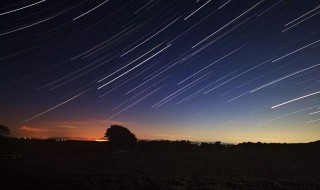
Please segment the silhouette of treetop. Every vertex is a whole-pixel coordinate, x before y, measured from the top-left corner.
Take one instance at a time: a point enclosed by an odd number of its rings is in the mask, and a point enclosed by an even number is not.
[[[136,136],[125,127],[117,125],[111,125],[111,127],[106,130],[105,136],[109,141],[111,145],[126,148],[131,148],[136,144],[137,140]]]

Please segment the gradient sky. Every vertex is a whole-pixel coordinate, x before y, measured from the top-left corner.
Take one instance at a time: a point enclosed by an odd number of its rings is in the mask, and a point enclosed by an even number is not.
[[[303,1],[299,0],[192,0],[110,1],[73,1],[33,0],[31,1],[12,1],[2,2],[0,8],[0,111],[0,123],[10,127],[13,136],[42,137],[71,137],[100,138],[111,124],[120,124],[127,127],[136,134],[139,139],[183,139],[199,141],[220,141],[234,143],[246,141],[281,142],[308,142],[320,139],[320,4],[318,0]]]

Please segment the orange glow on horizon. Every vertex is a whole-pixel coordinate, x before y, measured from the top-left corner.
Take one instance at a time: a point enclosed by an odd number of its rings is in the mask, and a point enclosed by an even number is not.
[[[218,128],[213,125],[202,126],[204,129],[191,127],[182,131],[180,126],[171,127],[173,126],[142,125],[134,123],[128,123],[116,121],[108,121],[88,119],[89,120],[73,121],[43,122],[31,123],[11,130],[13,137],[23,137],[43,139],[62,138],[73,140],[103,141],[105,140],[104,136],[106,129],[115,124],[121,125],[126,127],[135,134],[138,139],[143,140],[184,140],[210,142],[219,141],[226,143],[257,142],[264,142],[268,143],[273,142],[288,143],[311,142],[319,139],[320,129],[315,126],[312,133],[303,129],[302,127],[291,123],[290,125],[290,134],[287,129],[289,128],[285,123],[277,123],[277,124],[264,127],[257,127],[244,130],[234,130],[233,125],[222,128]],[[242,128],[248,126],[247,123],[238,123],[237,127]]]

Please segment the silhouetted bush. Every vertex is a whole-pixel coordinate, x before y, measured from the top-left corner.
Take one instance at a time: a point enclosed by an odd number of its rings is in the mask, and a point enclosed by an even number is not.
[[[0,126],[0,136],[5,136],[10,134],[10,130],[7,126],[1,125]]]
[[[217,150],[221,150],[226,148],[228,146],[222,145],[223,144],[219,141],[214,142],[216,143],[209,143],[201,142],[200,147],[203,149],[216,151]]]
[[[125,149],[129,149],[134,148],[135,144],[137,143],[137,139],[135,135],[132,133],[126,128],[122,126],[117,125],[113,125],[109,128],[108,128],[105,134],[105,137],[107,137],[111,146],[115,148]]]
[[[194,150],[199,147],[198,146],[197,144],[192,144],[190,141],[186,140],[175,141],[163,140],[153,140],[149,141],[145,140],[140,140],[137,145],[137,149],[141,150],[154,151],[159,151],[157,150],[164,151],[181,151],[190,150]]]

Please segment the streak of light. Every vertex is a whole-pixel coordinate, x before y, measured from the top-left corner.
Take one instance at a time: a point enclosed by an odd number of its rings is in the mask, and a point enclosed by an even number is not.
[[[109,45],[109,49],[110,48],[116,45],[115,44],[117,41],[118,43],[125,39],[127,36],[139,29],[140,26],[141,28],[141,24],[138,25],[132,28],[132,26],[130,26],[126,28],[112,37],[96,46],[95,47],[90,49],[89,51],[93,51],[89,53],[90,52],[86,51],[87,55],[84,56],[80,59],[83,59],[87,57],[89,57],[104,49],[105,47],[106,49]],[[100,46],[102,47],[99,47]]]
[[[129,27],[127,28],[126,28],[112,37],[107,40],[106,40],[90,49],[70,59],[71,60],[75,60],[75,59],[84,55],[88,53],[93,50],[94,50],[102,45],[103,45],[113,39],[125,32],[129,29],[131,28]]]
[[[314,44],[319,42],[320,40],[318,40],[316,41],[311,43],[298,49],[291,52],[283,56],[272,61],[273,62],[275,62],[284,58],[288,56],[304,49]]]
[[[15,80],[10,82],[8,82],[4,84],[0,85],[0,88],[13,84],[18,82],[32,77],[44,72],[56,67],[66,62],[67,61],[64,61],[59,63],[44,69],[34,73],[21,78]]]
[[[242,48],[242,46],[238,48],[229,53],[217,60],[205,67],[195,73],[183,80],[178,83],[178,85],[182,84],[184,82],[194,76],[206,69],[210,67],[216,63],[227,57],[237,51]]]
[[[159,51],[148,58],[140,63],[134,67],[125,72],[117,77],[108,82],[104,84],[97,88],[100,89],[104,87],[114,81],[128,73],[135,69],[144,63],[157,55],[172,45],[170,44],[168,45],[164,48]]]
[[[154,0],[152,0],[150,1],[141,7],[136,11],[132,14],[136,14],[137,13],[145,7],[152,3],[153,3]]]
[[[203,78],[190,86],[180,92],[172,97],[168,99],[167,100],[156,107],[157,108],[161,106],[171,100],[183,93],[188,90],[202,82],[208,78],[209,77],[205,77]],[[177,104],[178,106],[178,103]]]
[[[250,93],[250,91],[246,92],[235,97],[227,101],[230,102],[231,102],[245,95]]]
[[[226,92],[220,95],[223,96],[224,96],[230,93],[239,88],[241,87],[239,86]]]
[[[10,30],[7,32],[0,33],[0,37],[2,35],[10,34],[11,33],[25,29],[39,24],[52,19],[58,16],[67,12],[77,6],[79,5],[76,5],[76,6],[63,10],[58,13],[57,13],[54,15],[42,20],[35,22],[31,24],[26,25],[12,30]]]
[[[320,44],[317,44],[313,46],[310,48],[315,48],[319,46],[320,46]]]
[[[159,107],[173,99],[186,91],[197,85],[203,81],[207,79],[207,78],[208,77],[204,78],[197,82],[193,84],[187,88],[183,90],[177,94],[163,102],[155,107],[155,108],[159,108]],[[193,98],[195,97],[193,97],[188,100],[184,102],[184,103],[192,99]],[[180,102],[181,104],[181,101],[180,101],[175,105],[180,105],[178,103]],[[177,109],[178,106],[176,106]]]
[[[33,16],[38,15],[41,13],[43,13],[53,9],[61,5],[66,3],[67,1],[68,0],[63,0],[65,1],[62,1],[58,3],[57,3],[54,5],[44,9],[42,9],[39,11],[35,12],[31,14],[29,14],[25,16],[19,18],[16,20],[20,20],[28,18]]]
[[[304,98],[318,94],[320,94],[320,91],[319,91],[317,92],[316,92],[306,95],[293,99],[279,104],[271,107],[272,109],[275,108],[279,107],[286,104],[299,100]]]
[[[255,16],[252,16],[248,18],[238,24],[225,32],[217,37],[213,40],[208,43],[202,47],[200,48],[192,54],[192,56],[199,53],[200,52],[206,48],[210,46],[214,43],[216,42],[236,29],[245,23],[249,20]]]
[[[123,85],[131,81],[133,80],[131,79],[133,79],[144,73],[144,72],[148,70],[160,62],[159,60],[158,62],[153,64],[147,68],[141,71],[136,71],[138,72],[131,74],[134,76],[130,78],[118,85],[117,83],[116,86],[117,87],[115,87],[110,90],[99,96],[100,98],[109,93],[117,89]]]
[[[236,70],[224,76],[209,84],[197,91],[185,98],[177,103],[178,104],[183,103],[181,102],[186,102],[198,95],[202,93],[200,92],[212,85],[227,77],[232,74],[238,71],[240,69]]]
[[[93,11],[104,4],[108,2],[108,0],[105,1],[101,3],[95,7],[84,13],[74,18],[73,17],[73,21],[74,21],[80,18]]]
[[[310,115],[314,115],[315,114],[320,113],[320,111],[316,111],[316,112],[309,113]]]
[[[132,92],[145,84],[150,81],[154,78],[157,76],[155,76],[151,78],[137,86],[125,93],[126,95]]]
[[[20,123],[21,124],[25,123],[38,117],[44,114],[57,108],[68,102],[69,102],[74,99],[89,91],[90,89],[91,91],[91,88],[87,90],[67,100],[47,110],[43,112],[41,112],[41,113],[34,116]]]
[[[256,4],[252,7],[247,10],[231,21],[216,31],[205,38],[193,46],[191,47],[193,48],[197,47],[199,45],[210,38],[217,33],[222,30],[226,27],[233,23],[233,22],[237,20],[242,16],[247,13],[260,4],[265,0],[260,1],[260,2]]]
[[[28,48],[18,52],[14,53],[10,55],[4,56],[0,58],[0,61],[4,61],[4,60],[12,58],[16,56],[18,56],[24,53],[35,49],[32,47],[30,48]]]
[[[44,0],[37,2],[23,7],[9,11],[2,13],[0,13],[0,16],[3,15],[18,11],[26,8],[31,7],[38,4],[46,1],[47,0]]]
[[[195,92],[183,99],[176,103],[178,104],[183,103],[184,101],[184,103],[190,100],[200,94],[202,93],[199,93],[207,87],[205,87]]]
[[[190,27],[182,33],[177,36],[169,42],[167,43],[174,43],[172,42],[176,40],[185,34],[198,25],[210,16],[217,11],[217,9],[213,11],[203,18]]]
[[[182,104],[180,103],[185,103],[191,100],[200,94],[200,92],[196,93],[194,93],[185,98],[178,102],[177,101],[177,105]]]
[[[113,45],[114,47],[116,42],[119,43],[122,41],[128,36],[132,33],[133,33],[137,30],[143,25],[141,24],[138,25],[134,27],[135,28],[130,29],[131,26],[122,31],[122,32],[126,32],[125,33],[120,35],[120,33],[117,34],[111,38],[106,41],[110,41],[110,42],[109,42],[101,47],[95,50],[87,55],[83,56],[82,59],[83,59],[94,54],[95,54],[108,46],[109,46],[109,48],[113,47]],[[128,31],[124,31],[128,29],[129,29],[131,30]],[[113,40],[111,41],[109,40]],[[114,38],[116,39],[113,39]]]
[[[126,52],[121,55],[120,57],[122,57],[127,54],[129,53],[143,44],[148,41],[152,38],[157,35],[161,32],[167,28],[179,19],[181,17],[179,17],[173,21],[163,28],[148,38],[142,42],[138,44]]]
[[[51,88],[50,91],[51,91],[68,83],[88,73],[92,71],[93,70],[97,69],[97,68],[102,66],[107,63],[115,57],[113,57],[96,66],[88,70],[83,73],[82,73],[79,75],[74,77],[63,83]]]
[[[289,27],[284,30],[281,31],[284,32],[294,27],[307,20],[311,18],[320,13],[320,11],[316,13],[311,15],[311,16],[308,17],[304,19]]]
[[[278,68],[268,72],[258,77],[247,82],[242,85],[241,85],[236,88],[240,87],[239,88],[243,86],[253,82],[265,76],[281,69],[285,67],[287,65],[283,65],[285,66],[282,66]],[[253,90],[250,90],[233,98],[228,101],[229,102],[231,102],[247,94],[251,94],[249,93]],[[268,60],[269,61],[272,59]]]
[[[88,65],[85,66],[75,71],[60,78],[54,81],[42,86],[37,89],[40,89],[45,88],[54,84],[64,79],[77,73],[91,66],[97,62],[109,56],[110,55],[107,55],[100,58],[101,59],[96,60]],[[115,57],[115,56],[113,57],[112,58],[107,61],[109,61]]]
[[[161,70],[163,71],[159,73],[156,76],[164,72],[174,66],[180,63],[181,63],[181,59],[180,58],[188,52],[184,52],[186,53],[183,53],[183,55],[181,55],[168,63],[155,71],[155,72],[150,73],[148,76],[144,77],[143,81],[144,80],[145,80],[152,76],[153,76],[152,78],[156,77],[154,75],[154,74]],[[172,64],[171,66],[167,67],[168,65]],[[167,69],[164,69],[165,68]]]
[[[66,94],[59,99],[62,100],[72,96],[75,94],[76,94],[84,89],[89,87],[91,85],[97,82],[96,81],[95,79],[94,81],[92,81],[86,84],[81,87],[74,90],[67,94]]]
[[[221,94],[221,96],[225,96],[225,95],[229,94],[237,89],[238,89],[256,80],[257,79],[253,79],[253,80],[247,82],[243,84],[236,87],[237,88],[232,89],[227,92],[223,94]],[[247,93],[249,93],[248,91]]]
[[[320,66],[320,64],[316,64],[316,65],[309,67],[308,68],[297,71],[285,76],[270,82],[263,85],[250,91],[250,93],[252,93],[256,91],[271,85],[278,82],[283,80],[287,78],[295,75],[305,71],[311,69],[315,67]]]
[[[171,64],[172,62],[177,61],[173,64],[165,69],[164,69],[160,72],[155,75],[154,74],[154,73],[150,74],[150,75],[144,78],[144,80],[151,76],[153,76],[141,84],[132,89],[125,94],[128,94],[140,87],[146,83],[150,81],[158,76],[168,70],[172,67],[178,64],[178,62],[179,64],[181,60],[175,61],[177,60],[175,59],[176,60],[172,61],[168,64],[167,65]],[[166,66],[166,64],[164,67],[160,68],[160,70]],[[159,71],[157,70],[155,73],[157,72]]]
[[[186,20],[190,17],[197,12],[211,1],[212,0],[209,0],[201,6],[189,15],[183,20]]]
[[[317,99],[310,100],[308,101],[309,103],[320,102],[320,98],[315,98]],[[320,109],[320,107],[318,108],[316,109]]]
[[[303,87],[303,89],[307,89],[312,88],[316,86],[320,85],[320,83],[316,83],[318,84],[315,84]]]
[[[242,115],[241,115],[230,120],[223,123],[222,123],[215,128],[220,128],[228,125],[242,118],[244,118],[250,115],[261,111],[262,110],[266,109],[266,108],[270,106],[264,106],[262,107],[261,107],[257,109],[253,110],[246,114]]]
[[[320,121],[320,119],[315,119],[317,120],[313,120],[306,122],[306,124],[315,122]]]
[[[310,11],[295,19],[284,25],[287,26],[292,23],[303,17],[312,12],[318,9],[319,8],[320,8],[319,4],[318,6]]]
[[[251,17],[250,17],[246,19],[230,29],[225,32],[207,44],[195,51],[181,60],[181,62],[183,62],[191,58],[199,53],[210,46],[214,43],[230,33],[231,32],[239,27],[245,23],[250,19],[254,17],[253,16]],[[191,49],[184,53],[185,54],[186,54],[191,51],[193,51],[193,49]],[[214,10],[213,14],[215,12]],[[210,15],[209,13],[208,17]],[[183,60],[184,59],[186,60]]]
[[[266,106],[264,106],[254,110],[249,113],[250,114],[252,114],[258,112],[262,110],[267,109],[271,106],[268,105]]]
[[[320,30],[317,30],[315,31],[303,36],[304,37],[293,39],[295,40],[290,40],[289,42],[285,44],[281,47],[278,48],[278,50],[281,50],[286,48],[296,43],[309,38],[310,37],[318,33]],[[311,47],[312,48],[315,46]]]
[[[109,111],[112,111],[118,108],[124,104],[128,102],[138,96],[154,86],[157,85],[169,77],[170,76],[167,76],[165,77],[159,81],[155,83],[147,88],[138,93],[129,99],[120,104]]]
[[[212,73],[213,72],[210,72],[204,75],[205,76],[200,77],[187,85],[179,89],[173,93],[164,98],[160,101],[152,106],[153,107],[158,107],[162,105],[167,102],[168,102],[167,99],[171,100],[173,98],[169,99],[169,98],[175,95],[186,88],[200,80],[205,77]]]
[[[136,73],[132,73],[131,77],[130,75],[129,78],[124,80],[123,82],[121,81],[119,85],[119,83],[114,85],[116,86],[112,88],[106,92],[105,92],[101,95],[99,95],[99,99],[100,98],[110,93],[124,85],[129,82],[133,80],[131,79],[133,79],[139,76],[138,72],[134,72]]]
[[[312,70],[311,70],[300,74],[293,77],[288,80],[292,80],[300,78],[304,76],[311,76],[309,75],[313,72],[319,71],[320,69],[320,68]],[[320,77],[319,75],[318,77]],[[299,84],[298,82],[297,84]]]
[[[230,2],[232,1],[230,0],[229,0],[226,2],[217,9],[219,9],[223,8],[225,6]]]
[[[144,11],[138,14],[132,16],[127,23],[125,23],[121,26],[124,27],[128,25],[128,24],[132,24],[135,25],[135,23],[139,23],[139,19],[142,19],[143,15],[148,14],[146,13],[160,2],[158,1],[153,4],[149,5]],[[167,4],[163,7],[162,8],[160,12],[149,17],[145,20],[145,23],[147,23],[153,19],[155,18],[159,18],[160,21],[164,16],[165,15],[168,14],[169,11],[167,12],[166,11],[166,9],[172,5],[172,2]],[[125,18],[125,14],[123,17],[120,17],[119,21],[123,19],[121,18]],[[164,13],[163,12],[166,12],[165,14],[163,15],[160,13]],[[131,2],[135,2],[135,0],[131,0]],[[161,25],[161,23],[159,27],[163,26]],[[151,33],[156,30],[153,30]],[[147,36],[149,33],[148,34],[144,35]],[[162,17],[159,16],[162,15]],[[172,17],[169,19],[170,20]],[[137,40],[138,41],[141,39]],[[134,11],[133,9],[132,11]],[[130,14],[132,14],[131,12]]]
[[[240,85],[233,89],[221,95],[222,96],[224,96],[236,90],[237,89],[242,88],[242,87],[247,85],[261,78],[270,73],[275,72],[273,71],[266,73],[262,75],[260,75],[260,76],[253,79]],[[270,61],[271,59],[268,60],[263,63],[266,63]],[[260,70],[262,68],[261,66]],[[264,65],[263,67],[265,67]],[[276,70],[278,70],[277,68]]]
[[[163,23],[158,26],[158,27],[151,31],[147,33],[143,36],[136,40],[134,41],[136,42],[134,42],[122,49],[122,51],[126,51],[134,46],[139,42],[145,38],[145,36],[148,36],[155,32],[160,30],[163,26],[164,25],[169,21],[170,21],[171,18],[174,18],[172,17],[169,19],[168,19]],[[143,24],[145,24],[151,20],[150,18],[148,21]]]
[[[82,31],[86,31],[91,30],[91,29],[105,21],[105,20],[110,19],[116,15],[120,12],[123,11],[124,8],[128,7],[128,5],[129,5],[134,1],[130,0],[132,1],[127,1],[127,3],[124,3],[123,6],[118,9],[112,13],[107,16],[106,16],[98,21],[93,23],[86,27],[82,29]],[[116,18],[119,18],[117,19],[113,22],[111,23],[117,22],[117,20],[121,20],[121,19],[126,16],[124,15],[121,16]]]
[[[225,32],[217,37],[213,40],[208,43],[194,52],[192,55],[192,56],[197,54],[213,44],[214,43],[216,42],[236,29],[245,23],[252,18],[254,17],[252,16],[248,18],[238,24]]]
[[[165,86],[163,85],[159,87],[146,95],[139,99],[123,109],[113,115],[106,120],[108,120],[116,116],[124,111],[125,111],[131,108],[136,105],[136,104],[140,102],[146,98],[150,96]]]
[[[276,120],[290,116],[298,113],[312,109],[314,109],[316,107],[320,106],[320,105],[316,105],[316,106],[309,107],[304,109],[293,112],[277,117],[263,122],[256,125],[257,126],[263,125],[264,124],[269,123]]]
[[[21,27],[20,27],[16,29],[11,30],[7,32],[0,33],[0,36],[12,33],[18,31],[31,27],[36,25],[47,21],[53,19],[51,18],[55,18],[57,15],[53,16],[52,16],[48,18],[44,19],[34,23]]]
[[[251,18],[249,18],[245,20],[233,27],[223,34],[219,36],[215,39],[210,42],[197,50],[181,59],[179,62],[180,63],[184,62],[190,59],[194,56],[198,54],[205,49],[214,43],[219,40],[223,37],[231,32],[249,20]],[[194,50],[192,49],[189,50],[182,54],[184,55],[188,54],[190,52]],[[182,57],[184,56],[179,56]]]
[[[260,64],[253,67],[239,74],[224,82],[205,92],[204,94],[206,94],[215,89],[235,79],[245,74],[258,67],[268,62],[269,61],[264,61],[266,62],[260,63]]]
[[[162,43],[158,45],[153,48],[137,58],[132,61],[121,68],[112,73],[105,77],[99,80],[98,82],[100,82],[108,78],[118,72],[129,66],[133,63],[135,62],[144,56],[160,46]]]
[[[39,36],[46,36],[50,35],[50,33],[52,34],[58,32],[59,29],[63,29],[64,28],[72,22],[73,21],[69,21],[60,25],[58,25],[48,30],[42,32],[36,35]],[[75,38],[76,38],[75,36],[68,39],[70,40],[70,41]],[[69,10],[64,11],[66,12]]]
[[[16,2],[8,4],[9,5],[0,5],[2,6],[1,9],[5,9],[20,5],[30,1],[31,0],[22,0],[17,2]]]
[[[280,1],[267,9],[261,13],[256,16],[257,17],[261,16],[262,15],[266,12],[268,11],[277,5],[284,1],[285,0],[282,0]]]

